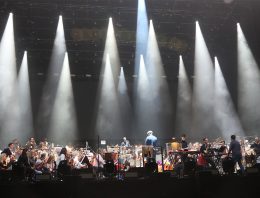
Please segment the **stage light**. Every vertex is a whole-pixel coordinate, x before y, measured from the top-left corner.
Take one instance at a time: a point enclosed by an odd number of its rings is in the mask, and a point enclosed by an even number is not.
[[[218,61],[217,57],[215,57],[215,92],[214,103],[216,123],[218,127],[219,131],[222,135],[221,137],[223,137],[225,141],[229,141],[232,134],[236,134],[238,136],[243,136],[244,134],[240,121],[234,107],[234,105],[229,92],[223,75]]]
[[[77,135],[78,130],[77,123],[77,118],[75,110],[75,106],[72,86],[70,70],[69,65],[68,55],[66,52],[65,55],[61,73],[59,81],[56,95],[51,115],[50,127],[48,136],[52,141],[57,142],[64,145],[73,141]]]
[[[260,132],[260,76],[260,72],[259,67],[249,46],[245,36],[239,23],[237,25],[237,44],[238,66],[238,107],[239,115],[241,119],[246,134],[250,135],[254,135]]]
[[[217,136],[217,132],[214,123],[213,103],[214,99],[214,78],[213,63],[212,61],[198,22],[196,22],[195,50],[194,69],[195,76],[193,86],[193,103],[192,101],[193,106],[192,129],[192,133],[195,138],[206,136],[212,138]]]
[[[13,15],[14,14],[10,13],[6,24],[4,32],[1,39],[0,48],[0,125],[1,129],[0,140],[0,145],[4,145],[9,142],[16,137],[18,129],[19,131],[16,121],[19,117],[17,95],[17,84],[16,86],[17,80],[16,62],[15,45],[14,37],[13,20]]]
[[[191,109],[192,102],[192,98],[191,88],[187,74],[185,68],[182,56],[180,56],[179,59],[179,64],[178,85],[177,97],[176,114],[176,122],[175,132],[176,130],[175,136],[179,136],[182,134],[189,134],[191,129],[191,123],[192,107]]]

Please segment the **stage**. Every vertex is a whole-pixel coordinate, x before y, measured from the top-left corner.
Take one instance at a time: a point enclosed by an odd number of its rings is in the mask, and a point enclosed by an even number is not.
[[[109,179],[102,179],[98,180],[90,179],[83,179],[78,176],[69,176],[64,179],[64,181],[40,181],[32,183],[27,182],[7,183],[0,183],[1,194],[6,194],[10,197],[16,197],[20,196],[25,197],[81,197],[208,197],[253,197],[260,192],[259,185],[259,175],[237,176],[217,176],[213,175],[208,172],[201,172],[196,176],[179,179],[166,174],[158,174],[148,178],[131,178],[123,180]]]

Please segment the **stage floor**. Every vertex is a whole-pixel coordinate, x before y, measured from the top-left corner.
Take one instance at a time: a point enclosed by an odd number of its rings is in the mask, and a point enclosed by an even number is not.
[[[77,176],[69,176],[63,181],[44,181],[33,183],[23,182],[11,183],[0,183],[1,195],[6,195],[9,197],[55,197],[68,197],[75,198],[90,197],[94,198],[99,197],[106,197],[113,198],[118,197],[122,198],[127,197],[159,197],[157,198],[170,197],[212,197],[216,198],[223,197],[254,197],[260,193],[259,183],[260,179],[260,176],[256,175],[246,176],[218,176],[207,174],[202,174],[196,177],[180,179],[173,177],[159,175],[151,178],[135,178],[122,180],[108,179],[97,180],[91,179],[83,179]]]

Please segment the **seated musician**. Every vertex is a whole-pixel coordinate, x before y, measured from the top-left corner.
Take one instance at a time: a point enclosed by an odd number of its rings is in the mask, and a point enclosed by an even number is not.
[[[64,147],[63,147],[60,152],[59,156],[56,163],[58,172],[58,176],[62,177],[62,176],[70,173],[71,171],[71,167],[69,165],[69,160],[67,154],[67,149]]]
[[[37,146],[34,138],[32,137],[27,141],[26,146],[26,148],[29,150],[35,149]]]
[[[222,158],[222,156],[225,157],[227,156],[228,152],[227,146],[225,145],[225,141],[223,140],[219,143],[221,143],[220,149],[219,147],[217,151],[218,152],[218,156],[219,154]]]
[[[256,137],[254,143],[249,147],[253,149],[254,149],[255,152],[258,157],[260,154],[260,141],[259,137]]]
[[[23,148],[21,155],[19,157],[17,162],[18,166],[24,169],[24,176],[30,178],[32,178],[34,170],[33,172],[33,170],[30,164],[29,159],[27,153],[28,150],[25,148],[24,150]]]
[[[1,154],[5,153],[6,155],[6,157],[12,157],[10,156],[14,155],[14,149],[15,145],[11,142],[12,143],[9,143],[7,148],[4,149],[1,153]]]
[[[12,164],[14,161],[14,160],[11,155],[11,159],[10,157],[5,154],[7,153],[2,153],[0,156],[0,170],[9,170],[11,168]]]
[[[49,144],[47,140],[47,138],[44,138],[39,144],[39,148],[42,150],[47,150],[49,148]]]
[[[203,143],[200,149],[200,152],[202,156],[205,160],[207,164],[205,165],[209,165],[213,168],[215,168],[215,165],[212,159],[211,160],[212,155],[211,151],[210,153],[211,146],[208,141],[208,138],[204,137],[206,138],[203,138]]]
[[[102,176],[103,172],[104,164],[105,166],[105,161],[102,156],[102,151],[99,149],[96,154],[93,155],[92,164],[93,170],[93,174],[97,177],[98,177]]]
[[[36,173],[40,174],[44,173],[48,173],[49,171],[47,167],[46,166],[47,159],[46,158],[46,154],[44,153],[42,153],[40,157],[40,158],[37,159],[35,165],[35,169]]]

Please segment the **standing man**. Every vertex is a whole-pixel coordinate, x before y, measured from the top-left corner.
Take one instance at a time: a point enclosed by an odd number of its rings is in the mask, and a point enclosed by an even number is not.
[[[145,145],[150,145],[155,147],[157,143],[157,137],[153,135],[153,131],[149,131],[148,130],[147,135],[145,142]]]
[[[188,149],[188,144],[186,140],[186,136],[184,133],[181,137],[181,148],[184,149]]]
[[[242,156],[241,147],[240,143],[236,140],[236,136],[235,135],[231,135],[231,140],[228,153],[229,156],[231,152],[232,154],[232,158],[235,164],[238,163],[239,166],[242,174],[244,174],[244,168],[242,164]]]
[[[130,141],[125,138],[127,137],[123,137],[123,143],[122,141],[121,146],[128,147],[130,147]]]

